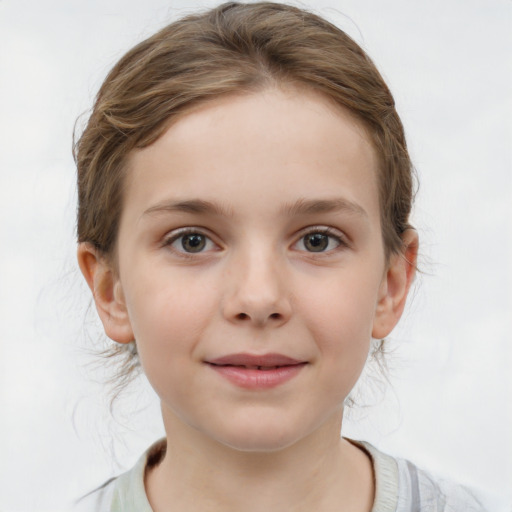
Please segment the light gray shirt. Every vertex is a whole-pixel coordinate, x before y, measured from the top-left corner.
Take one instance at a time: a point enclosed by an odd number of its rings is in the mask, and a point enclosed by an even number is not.
[[[436,480],[426,472],[418,468],[409,461],[384,454],[368,443],[356,443],[368,452],[373,462],[376,489],[375,500],[371,512],[488,512],[469,489],[443,480]],[[97,489],[80,500],[77,504],[76,512],[153,512],[146,494],[144,484],[144,475],[149,456],[157,445],[153,445],[138,461],[132,469],[116,478],[110,480]]]

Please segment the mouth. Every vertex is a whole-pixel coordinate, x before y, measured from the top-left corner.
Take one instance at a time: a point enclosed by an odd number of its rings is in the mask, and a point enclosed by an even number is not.
[[[219,365],[212,363],[215,366],[228,366],[247,369],[254,370],[268,371],[283,367],[284,366],[290,366],[292,365],[274,366],[261,366],[241,365]]]
[[[278,386],[286,382],[299,374],[302,369],[308,364],[307,361],[302,361],[276,353],[260,355],[245,354],[232,354],[211,360],[205,361],[215,372],[236,386],[248,389],[266,389]]]
[[[277,353],[271,353],[260,355],[255,355],[244,353],[237,353],[235,354],[231,354],[210,360],[206,361],[207,363],[218,366],[233,366],[246,367],[252,369],[273,369],[277,367],[296,365],[305,363],[306,362]]]

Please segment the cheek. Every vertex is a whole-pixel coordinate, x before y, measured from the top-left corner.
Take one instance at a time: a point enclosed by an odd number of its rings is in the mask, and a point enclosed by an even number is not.
[[[321,287],[308,287],[304,289],[304,301],[301,307],[301,315],[315,341],[318,352],[324,366],[331,370],[327,373],[353,384],[357,379],[366,361],[370,344],[378,291],[378,280],[375,275],[366,280],[356,273],[349,275],[343,275],[332,276],[324,281]],[[305,295],[308,289],[309,293]]]
[[[172,367],[178,369],[182,367],[181,362],[188,359],[192,356],[204,330],[217,311],[218,298],[214,287],[210,286],[199,279],[194,280],[184,279],[179,273],[165,278],[161,278],[152,280],[146,278],[143,287],[140,280],[132,280],[126,294],[129,315],[143,368],[149,377],[152,373],[165,371]]]
[[[362,335],[371,338],[372,324],[376,309],[380,282],[377,275],[366,275],[355,272],[340,272],[321,279],[312,280],[303,287],[296,297],[301,297],[299,307],[301,311],[301,316],[306,317],[311,325],[324,332],[331,332],[335,339],[337,333],[342,336],[347,343],[351,339],[360,339]]]

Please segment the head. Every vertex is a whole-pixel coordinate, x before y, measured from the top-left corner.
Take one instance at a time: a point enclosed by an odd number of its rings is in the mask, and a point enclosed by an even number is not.
[[[140,160],[159,152],[169,134],[184,121],[217,112],[224,101],[226,105],[242,104],[235,117],[245,108],[258,108],[251,99],[271,95],[270,104],[277,97],[288,104],[283,111],[293,113],[292,103],[302,95],[327,115],[330,106],[349,124],[353,124],[370,149],[374,175],[376,205],[384,273],[400,259],[409,258],[408,265],[398,264],[397,270],[403,274],[403,292],[397,300],[389,322],[375,331],[379,336],[388,332],[400,316],[413,272],[416,243],[408,222],[413,196],[412,167],[407,150],[404,133],[391,93],[374,65],[361,48],[343,32],[321,18],[293,7],[270,3],[245,4],[227,3],[205,13],[189,16],[170,25],[129,51],[110,72],[100,90],[87,126],[74,148],[78,171],[78,236],[81,267],[96,295],[99,289],[119,278],[122,245],[119,238],[132,178],[146,165]],[[133,345],[135,337],[131,328],[113,335],[123,349]],[[113,285],[110,291],[99,290],[99,294],[114,298],[117,289]],[[100,277],[109,272],[110,281]],[[130,362],[137,356],[130,350]],[[104,269],[104,273],[94,271],[100,266]]]
[[[408,221],[413,199],[412,167],[408,152],[403,128],[390,91],[376,68],[364,51],[344,32],[317,16],[290,6],[265,2],[253,4],[226,3],[206,13],[190,16],[173,23],[129,51],[114,67],[102,85],[86,128],[75,147],[78,176],[79,205],[78,212],[78,241],[90,243],[107,257],[113,256],[123,203],[123,186],[126,176],[126,159],[133,150],[147,147],[159,138],[173,121],[200,104],[222,96],[255,92],[276,85],[290,85],[314,91],[351,112],[365,127],[379,159],[378,178],[383,240],[387,255],[401,250],[403,233],[410,227]]]

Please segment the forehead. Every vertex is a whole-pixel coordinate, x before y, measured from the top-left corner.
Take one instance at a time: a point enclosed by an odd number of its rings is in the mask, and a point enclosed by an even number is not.
[[[251,94],[226,96],[199,105],[172,122],[164,134],[154,143],[146,148],[134,151],[129,157],[125,204],[139,202],[138,208],[146,208],[165,200],[170,196],[188,199],[192,197],[228,203],[233,206],[256,207],[258,198],[268,204],[272,198],[276,205],[314,196],[321,200],[341,195],[347,200],[360,204],[369,214],[378,216],[377,161],[374,149],[362,124],[346,110],[313,91],[290,89],[270,89]],[[248,203],[244,193],[249,193],[252,202]]]

